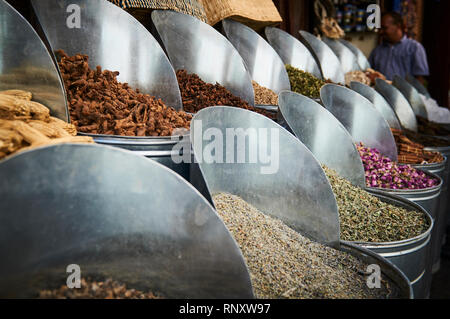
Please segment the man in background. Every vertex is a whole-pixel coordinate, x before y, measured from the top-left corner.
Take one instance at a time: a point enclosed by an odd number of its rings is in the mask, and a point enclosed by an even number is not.
[[[426,53],[424,47],[418,42],[407,37],[404,31],[404,23],[401,15],[395,12],[387,12],[382,15],[381,22],[380,36],[382,37],[382,43],[373,50],[369,58],[372,68],[384,74],[388,80],[392,80],[395,75],[404,77],[408,74],[415,76],[419,81],[424,82],[424,77],[429,75],[429,71]]]

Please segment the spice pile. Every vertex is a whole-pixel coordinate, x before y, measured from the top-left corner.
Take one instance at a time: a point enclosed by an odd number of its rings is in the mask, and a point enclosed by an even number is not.
[[[65,143],[94,143],[91,137],[76,136],[77,132],[74,126],[59,119],[50,116],[50,110],[42,104],[32,101],[32,93],[19,90],[9,90],[5,91],[0,91],[0,160],[18,152],[46,145]]]
[[[364,71],[364,72],[366,76],[370,79],[370,85],[373,86],[376,84],[376,79],[379,78],[386,81],[386,78],[384,75],[379,72],[374,70],[374,69],[369,68]],[[392,83],[391,81],[387,81],[387,82],[391,84]]]
[[[256,298],[386,298],[391,292],[386,280],[382,280],[380,289],[369,289],[364,275],[367,265],[347,253],[333,249],[307,239],[277,219],[273,218],[262,213],[238,197],[233,195],[222,193],[213,197],[218,213],[237,242],[242,252],[249,270]]]
[[[371,148],[366,148],[361,142],[357,147],[364,166],[366,183],[367,187],[374,187],[394,189],[421,189],[433,187],[438,185],[438,180],[428,176],[422,171],[417,170],[409,165],[399,165],[382,155],[377,149]]]
[[[285,66],[289,77],[292,91],[303,95],[312,98],[320,98],[320,88],[326,84],[326,82],[319,79],[309,73],[296,68],[288,64]]]
[[[398,162],[405,164],[421,164],[436,163],[440,163],[444,161],[444,157],[438,152],[433,152],[424,150],[424,146],[418,143],[413,142],[409,138],[402,134],[402,131],[390,128],[395,139],[398,152]]]
[[[274,92],[266,87],[260,86],[257,82],[253,81],[252,81],[255,97],[255,103],[261,105],[278,105],[278,95]]]
[[[445,147],[450,146],[450,141],[432,136],[428,136],[421,134],[405,129],[402,131],[405,135],[407,137],[415,142],[416,142],[429,147]]]
[[[81,287],[71,289],[66,286],[68,285],[62,285],[59,289],[49,290],[43,290],[39,292],[39,298],[42,299],[161,299],[162,297],[151,292],[146,293],[133,289],[127,289],[126,285],[118,282],[111,279],[107,279],[99,282],[93,281],[89,278],[85,281],[84,277],[81,281]]]
[[[272,119],[276,119],[276,114],[260,109],[251,106],[245,101],[239,97],[233,95],[229,90],[217,83],[213,85],[205,82],[196,74],[188,74],[186,70],[178,70],[176,74],[182,97],[183,107],[186,112],[195,113],[204,108],[212,106],[232,106],[241,108],[256,112],[266,116]]]
[[[422,134],[436,136],[450,136],[450,131],[441,126],[440,124],[429,121],[426,119],[416,115],[418,127],[418,132]]]
[[[362,71],[350,71],[352,72],[347,72],[345,75],[345,84],[346,86],[350,86],[350,83],[353,81],[359,82],[369,86],[371,85],[371,81],[369,77]]]
[[[191,116],[183,111],[178,111],[165,105],[161,100],[147,94],[140,93],[138,89],[134,90],[125,83],[117,82],[118,71],[113,72],[108,70],[102,71],[101,67],[97,66],[95,71],[89,68],[87,55],[78,54],[72,57],[68,56],[60,49],[57,53],[61,56],[59,66],[66,89],[71,120],[80,132],[98,134],[132,136],[170,136],[176,127],[189,129]]]
[[[325,166],[322,166],[329,180],[336,198],[339,211],[340,229],[341,239],[347,241],[370,242],[390,242],[404,240],[413,238],[425,232],[429,227],[428,221],[422,212],[412,211],[386,203],[358,187],[353,186],[350,182],[340,176],[333,170]]]

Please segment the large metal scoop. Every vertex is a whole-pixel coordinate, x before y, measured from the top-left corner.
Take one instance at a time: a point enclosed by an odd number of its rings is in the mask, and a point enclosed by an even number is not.
[[[203,81],[214,84],[217,82],[227,88],[233,94],[240,97],[246,101],[251,105],[254,105],[254,93],[250,76],[246,68],[242,58],[230,42],[221,34],[212,27],[205,23],[191,16],[173,11],[164,10],[155,10],[152,14],[152,19],[159,34],[173,66],[175,70],[184,69],[191,73],[196,73]]]
[[[396,129],[401,130],[401,126],[399,121],[394,111],[383,96],[371,87],[360,82],[352,81],[350,84],[350,88],[356,92],[363,96],[370,101],[373,105],[380,113],[388,123],[390,127]]]
[[[265,41],[261,36],[252,29],[240,23],[230,19],[222,20],[223,28],[227,37],[237,50],[244,60],[252,79],[261,85],[272,90],[277,94],[283,90],[290,90],[290,82],[283,62],[277,53],[270,44]]]
[[[326,176],[319,164],[310,151],[295,137],[279,125],[267,118],[256,113],[233,107],[217,106],[204,109],[197,113],[191,122],[191,137],[195,157],[205,178],[208,187],[212,195],[221,192],[226,192],[239,196],[258,209],[283,221],[294,229],[316,241],[335,247],[339,247],[339,221],[336,201]]]
[[[341,66],[340,62],[338,58],[328,46],[322,41],[315,36],[308,32],[304,31],[299,31],[301,36],[300,40],[309,48],[314,52],[314,54],[317,58],[319,62],[323,77],[337,83],[345,84],[345,79],[344,72]]]
[[[265,34],[270,44],[278,54],[282,60],[284,64],[289,64],[296,68],[310,73],[319,79],[323,79],[318,63],[307,47],[293,36],[280,29],[272,27],[265,27]]]
[[[0,90],[19,89],[32,92],[34,101],[42,103],[50,109],[51,115],[68,122],[69,117],[67,107],[64,87],[53,60],[44,44],[32,27],[19,13],[4,0],[0,0]]]
[[[400,122],[401,126],[409,130],[417,132],[418,128],[417,121],[414,112],[411,107],[408,101],[398,89],[394,86],[389,84],[385,81],[381,79],[376,79],[376,83],[375,88],[387,101],[395,112]]]
[[[428,117],[427,111],[424,103],[418,92],[414,87],[414,86],[400,76],[394,76],[393,84],[405,97],[408,101],[412,108],[415,115],[427,119]]]
[[[361,68],[361,70],[366,70],[370,68],[371,68],[371,66],[369,62],[363,52],[358,48],[351,43],[343,39],[339,39],[338,41],[339,41],[352,51],[357,58],[358,63]]]
[[[393,136],[388,124],[381,114],[376,110],[371,102],[359,94],[345,87],[333,84],[327,84],[321,88],[321,99],[323,104],[343,125],[351,135],[355,143],[363,142],[367,147],[376,148],[384,155],[388,157],[393,161],[397,161],[397,147]]]
[[[66,273],[66,267],[71,264],[80,265],[82,278],[93,277],[102,280],[109,277],[124,283],[129,287],[147,291],[159,292],[169,298],[253,298],[249,274],[240,250],[214,209],[197,191],[178,175],[158,163],[127,151],[106,146],[66,144],[42,148],[22,153],[0,163],[0,253],[1,263],[0,296],[5,297],[33,297],[40,289],[57,288],[65,284],[70,273]]]
[[[353,71],[362,70],[358,63],[357,58],[353,52],[341,42],[338,40],[325,37],[321,40],[327,45],[328,45],[338,58],[340,62],[343,72],[346,73]]]
[[[428,91],[423,84],[419,81],[413,76],[409,74],[405,76],[406,81],[407,81],[414,86],[419,93],[429,98],[431,97]]]
[[[312,152],[319,162],[337,171],[340,175],[354,184],[363,188],[365,187],[365,178],[363,165],[360,156],[351,136],[340,122],[328,111],[321,105],[309,98],[293,92],[287,91],[282,91],[279,96],[279,107],[282,114],[287,123],[294,133],[307,148]]]
[[[50,43],[52,50],[64,49],[67,54],[72,55],[80,53],[88,55],[90,68],[95,68],[98,64],[104,69],[120,72],[118,80],[122,82],[127,82],[132,88],[138,88],[141,92],[150,94],[162,99],[164,103],[177,109],[182,109],[181,97],[175,73],[170,63],[161,47],[154,37],[136,19],[119,7],[105,0],[63,0],[59,1],[49,0],[32,0],[32,4],[44,32]],[[75,27],[71,28],[72,24],[76,22],[77,12],[79,13],[80,28]]]

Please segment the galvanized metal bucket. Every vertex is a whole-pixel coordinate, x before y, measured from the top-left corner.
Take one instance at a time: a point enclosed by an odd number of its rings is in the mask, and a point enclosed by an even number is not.
[[[388,194],[395,195],[408,200],[420,206],[430,215],[434,222],[439,213],[439,201],[443,182],[441,178],[435,174],[425,172],[426,174],[439,180],[439,184],[436,186],[424,189],[412,190],[408,190],[380,189],[376,189]],[[432,252],[433,246],[437,244],[436,239],[430,236],[430,242],[429,255],[427,258],[425,277],[424,281],[427,294],[422,297],[425,298],[428,296],[431,285],[431,276],[433,263],[432,256]],[[372,190],[375,188],[366,188]],[[412,281],[412,282],[414,286],[414,281]]]
[[[190,185],[182,178],[165,167],[153,161],[121,149],[97,145],[64,144],[40,148],[18,154],[0,163],[0,257],[1,261],[0,296],[11,298],[34,297],[40,289],[58,288],[65,284],[69,274],[65,271],[68,265],[75,264],[80,267],[82,279],[90,276],[94,279],[103,280],[109,277],[124,283],[130,288],[161,293],[167,298],[253,298],[250,276],[240,249],[211,205]]]
[[[429,284],[426,280],[431,280],[431,274],[428,276],[430,270],[428,266],[429,262],[431,235],[433,227],[433,219],[422,207],[415,203],[400,197],[391,195],[377,189],[366,188],[366,191],[380,199],[384,202],[405,208],[411,210],[419,211],[425,214],[430,224],[428,230],[422,234],[413,238],[401,241],[380,243],[364,242],[351,242],[354,244],[361,246],[374,252],[387,259],[399,268],[410,280],[414,293],[414,298],[426,298],[429,290]]]

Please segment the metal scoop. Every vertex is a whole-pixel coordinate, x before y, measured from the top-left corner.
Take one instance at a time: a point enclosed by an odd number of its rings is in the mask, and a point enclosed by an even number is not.
[[[0,90],[20,89],[31,92],[33,101],[41,103],[50,109],[52,116],[68,121],[69,117],[67,107],[64,87],[56,67],[47,49],[39,36],[28,22],[11,6],[5,0],[0,0]]]
[[[405,78],[409,83],[413,85],[420,94],[424,95],[429,98],[431,97],[428,91],[423,84],[419,81],[413,76],[409,74],[405,76]]]
[[[70,273],[66,273],[66,266],[73,264],[80,266],[81,278],[91,277],[100,281],[110,277],[132,288],[160,293],[169,298],[253,298],[251,282],[241,251],[212,206],[186,181],[165,167],[153,161],[124,150],[106,146],[92,145],[61,144],[20,153],[0,163],[0,242],[0,270],[3,275],[0,279],[0,297],[35,297],[39,290],[57,288],[65,284]]]
[[[224,86],[233,94],[240,97],[246,101],[251,105],[254,105],[254,93],[250,76],[246,68],[242,58],[230,42],[222,35],[212,27],[192,16],[172,11],[164,10],[156,10],[152,12],[152,19],[159,34],[173,66],[175,70],[184,69],[189,73],[196,73],[203,81],[214,84],[217,82]]]
[[[350,84],[350,88],[356,92],[363,96],[370,101],[373,105],[380,113],[388,123],[390,127],[401,131],[401,126],[399,121],[394,111],[383,96],[371,87],[360,82],[352,81]]]
[[[375,88],[387,101],[395,112],[402,126],[407,129],[417,132],[418,128],[417,121],[414,112],[411,107],[408,101],[398,89],[394,86],[389,84],[385,81],[381,79],[376,79],[376,83]]]
[[[282,60],[284,64],[289,64],[296,68],[310,73],[319,79],[323,79],[318,63],[307,47],[294,37],[286,32],[280,29],[272,27],[265,27],[265,34],[268,40],[268,41],[278,54]]]
[[[418,92],[414,87],[414,86],[404,79],[396,75],[394,77],[393,84],[405,97],[408,101],[412,108],[415,115],[423,118],[428,119],[427,111],[424,103]]]
[[[359,154],[351,136],[340,122],[328,111],[322,106],[311,99],[300,94],[288,91],[282,91],[279,96],[279,105],[281,113],[289,126],[302,143],[312,152],[319,162],[337,171],[338,174],[351,182],[356,186],[365,187],[365,178],[363,165]]]
[[[345,84],[345,79],[344,72],[341,66],[340,62],[338,58],[328,46],[322,41],[310,33],[305,31],[299,31],[301,36],[300,40],[309,48],[313,51],[319,62],[323,77],[337,83]]]
[[[393,161],[397,161],[397,147],[393,136],[388,124],[381,114],[376,110],[371,102],[359,94],[345,87],[333,84],[327,84],[321,88],[320,96],[324,106],[339,120],[351,135],[355,143],[363,142],[367,147],[376,148],[384,155],[388,157]]]
[[[358,63],[361,68],[361,70],[366,70],[370,68],[371,68],[371,66],[364,53],[358,48],[351,43],[343,39],[339,39],[338,41],[339,41],[352,51],[357,58]]]
[[[223,27],[227,37],[237,50],[244,60],[252,79],[262,86],[270,89],[277,94],[283,90],[290,90],[290,84],[288,75],[283,62],[277,53],[270,44],[265,41],[261,36],[252,29],[240,23],[230,19],[222,20]]]
[[[360,71],[361,69],[358,63],[357,58],[353,52],[342,43],[338,40],[325,37],[321,40],[327,45],[328,45],[338,58],[340,62],[343,72],[346,73],[353,71]]]
[[[198,112],[191,122],[191,139],[195,156],[212,196],[223,191],[240,197],[263,212],[278,218],[294,229],[316,241],[335,247],[339,247],[339,223],[337,205],[331,187],[320,165],[309,150],[295,137],[279,125],[267,118],[254,112],[232,107],[218,106],[204,109]]]

